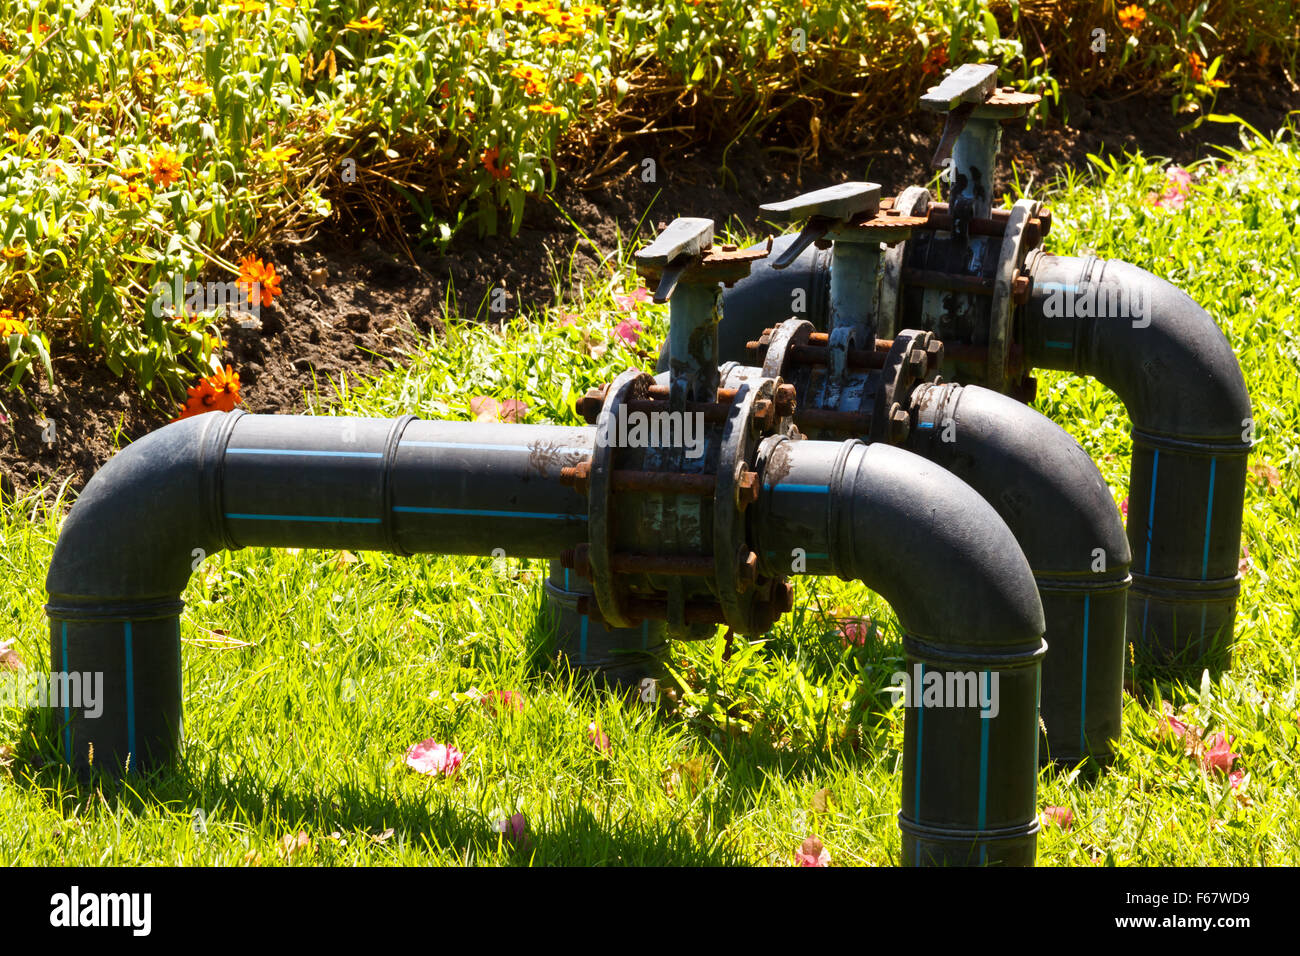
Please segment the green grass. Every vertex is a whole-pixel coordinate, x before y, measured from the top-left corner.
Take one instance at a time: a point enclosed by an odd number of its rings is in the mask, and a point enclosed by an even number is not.
[[[856,583],[800,580],[795,610],[763,641],[725,649],[723,638],[673,646],[673,665],[684,683],[671,715],[596,689],[549,656],[540,584],[544,563],[253,549],[210,558],[184,595],[186,755],[177,772],[124,784],[78,785],[33,734],[40,721],[21,709],[0,713],[0,861],[30,864],[164,863],[237,864],[787,863],[805,835],[820,835],[836,864],[889,864],[897,859],[902,712],[881,691],[902,655],[889,607]],[[1071,829],[1046,828],[1039,845],[1040,865],[1236,865],[1300,863],[1300,798],[1297,794],[1297,605],[1296,469],[1300,382],[1294,303],[1300,300],[1300,146],[1290,134],[1202,166],[1183,211],[1155,209],[1147,197],[1163,188],[1161,164],[1142,157],[1057,185],[1051,250],[1125,258],[1179,284],[1215,315],[1241,359],[1254,404],[1258,440],[1251,466],[1276,468],[1281,484],[1250,483],[1243,530],[1251,564],[1243,580],[1233,670],[1217,682],[1161,683],[1139,669],[1140,698],[1125,695],[1124,736],[1113,767],[1042,771],[1039,804],[1072,808]],[[556,329],[553,316],[526,316],[500,329],[465,323],[413,356],[408,368],[339,392],[316,413],[467,417],[471,395],[526,399],[528,422],[577,423],[570,400],[631,362],[648,367],[667,327],[662,309],[639,307],[648,328],[639,353],[615,341],[612,292],[632,283],[621,253],[610,259],[608,280],[588,283],[575,325]],[[47,667],[42,581],[66,502],[48,492],[3,508],[0,620],[29,668]],[[1097,383],[1042,372],[1038,405],[1085,444],[1121,500],[1127,480],[1127,420],[1118,401]],[[1228,732],[1246,777],[1238,791],[1158,736],[1160,696],[1208,732]],[[403,766],[404,749],[428,736],[460,747],[466,759],[455,779],[421,777]],[[831,620],[846,608],[877,620],[882,637],[860,649],[844,647]],[[473,699],[475,689],[522,691],[526,706],[519,716],[494,717]],[[504,844],[490,823],[516,811],[526,813],[531,840],[523,851]],[[586,739],[593,720],[611,737],[612,752],[600,755]],[[280,841],[301,831],[312,841],[286,858]]]

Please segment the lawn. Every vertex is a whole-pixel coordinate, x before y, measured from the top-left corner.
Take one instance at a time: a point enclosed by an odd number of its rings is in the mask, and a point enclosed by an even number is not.
[[[0,709],[0,862],[28,864],[790,864],[806,836],[821,838],[834,865],[890,865],[897,860],[902,711],[883,690],[903,657],[896,621],[886,603],[856,584],[814,578],[799,581],[795,610],[762,639],[673,644],[672,666],[680,681],[653,706],[600,689],[552,655],[541,584],[545,562],[253,549],[208,558],[184,593],[185,755],[177,770],[154,777],[80,784],[59,764],[39,713]],[[1040,773],[1039,805],[1056,808],[1039,841],[1039,865],[1236,865],[1300,863],[1300,800],[1297,773],[1300,572],[1293,473],[1300,457],[1300,351],[1294,312],[1300,293],[1300,144],[1291,130],[1198,166],[1185,189],[1153,158],[1101,165],[1049,189],[1054,215],[1049,251],[1123,258],[1171,280],[1211,311],[1239,355],[1254,404],[1256,434],[1243,530],[1243,582],[1232,671],[1215,682],[1194,673],[1181,683],[1138,669],[1124,702],[1124,734],[1112,767],[1046,768]],[[526,314],[505,326],[456,323],[411,356],[405,368],[361,384],[323,383],[311,413],[469,419],[476,395],[527,402],[522,421],[579,424],[571,400],[631,363],[649,369],[667,325],[664,309],[621,297],[635,286],[628,242],[563,314]],[[0,636],[29,670],[48,667],[42,581],[70,494],[47,489],[1,510]],[[1126,495],[1129,437],[1122,405],[1101,386],[1057,373],[1040,373],[1038,408],[1068,429],[1098,462],[1120,505]],[[423,775],[405,766],[406,748],[427,738],[457,747],[464,759],[453,775]],[[1233,775],[1203,765],[1199,752],[1218,733],[1230,743]],[[1193,731],[1185,739],[1167,732],[1169,708]],[[523,836],[499,833],[501,820],[522,813]]]

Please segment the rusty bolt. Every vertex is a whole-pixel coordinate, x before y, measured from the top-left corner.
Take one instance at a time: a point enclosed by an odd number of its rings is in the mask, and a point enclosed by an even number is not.
[[[742,510],[757,500],[759,493],[758,474],[747,470],[741,473],[737,482],[736,491],[737,505]]]
[[[927,352],[921,348],[913,348],[909,353],[906,362],[907,369],[909,373],[918,378],[922,377],[925,373],[927,361]]]
[[[763,332],[758,341],[759,347],[766,347],[770,345],[773,329],[768,329]]]
[[[1024,304],[1028,300],[1030,288],[1030,280],[1028,276],[1017,273],[1013,278],[1012,285],[1012,300],[1017,304]]]
[[[759,399],[754,402],[753,408],[754,420],[762,426],[770,428],[774,424],[775,407],[772,401],[765,399]]]
[[[1038,216],[1041,223],[1041,227],[1042,235],[1046,236],[1050,231],[1052,216],[1051,208],[1041,207]]]
[[[738,566],[738,579],[742,592],[750,589],[756,583],[758,559],[756,554],[751,551],[742,551],[741,559]]]
[[[782,416],[787,416],[793,414],[796,404],[796,391],[794,386],[790,384],[781,384],[776,388],[775,399],[777,413]]]
[[[591,389],[580,399],[575,404],[575,411],[589,423],[595,423],[603,407],[608,388],[607,384]]]
[[[889,442],[898,443],[906,439],[910,430],[910,417],[908,412],[895,402],[891,407],[889,415],[888,426]]]
[[[929,358],[929,365],[931,369],[936,370],[942,365],[944,356],[944,348],[943,344],[939,339],[931,338],[926,345],[925,349]]]
[[[585,495],[588,491],[588,484],[590,476],[591,462],[590,458],[573,466],[562,467],[560,474],[560,483],[574,488]]]

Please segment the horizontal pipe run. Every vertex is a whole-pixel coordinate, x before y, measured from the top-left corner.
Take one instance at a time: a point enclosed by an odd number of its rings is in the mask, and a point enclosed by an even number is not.
[[[113,772],[159,765],[173,759],[179,740],[181,709],[179,623],[181,594],[192,571],[217,550],[249,546],[346,548],[410,554],[422,552],[545,557],[586,539],[587,500],[558,480],[563,466],[590,456],[593,438],[591,428],[292,416],[256,416],[237,413],[210,413],[166,426],[123,449],[91,479],[63,524],[47,578],[52,663],[66,671],[105,673],[104,713],[94,721],[75,710],[66,715],[61,738],[68,761],[85,768],[93,745],[96,762]]]

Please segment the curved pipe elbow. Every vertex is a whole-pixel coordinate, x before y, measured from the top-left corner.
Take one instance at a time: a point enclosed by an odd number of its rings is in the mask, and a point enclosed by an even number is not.
[[[143,605],[159,601],[175,601],[186,585],[195,562],[223,547],[217,516],[212,509],[220,450],[235,416],[207,414],[175,422],[145,436],[118,452],[87,484],[62,525],[45,582],[54,613],[63,607],[98,604]]]
[[[1094,377],[1112,389],[1123,401],[1136,428],[1153,434],[1240,444],[1251,414],[1250,400],[1238,361],[1227,339],[1209,313],[1173,284],[1143,269],[1118,260],[1042,255],[1030,266],[1033,282],[1024,322],[1026,357],[1035,366],[1076,371]]]

